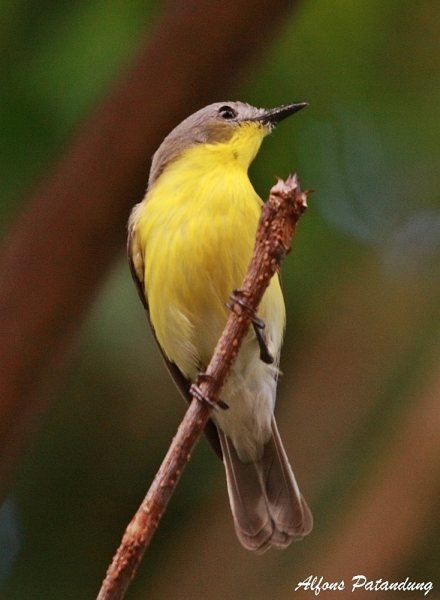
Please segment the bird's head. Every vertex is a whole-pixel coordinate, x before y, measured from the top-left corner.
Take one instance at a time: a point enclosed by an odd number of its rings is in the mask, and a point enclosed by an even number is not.
[[[221,161],[226,156],[232,156],[247,168],[257,153],[264,137],[271,132],[280,121],[306,107],[307,103],[294,103],[270,109],[257,108],[245,103],[237,101],[219,102],[204,107],[181,122],[164,140],[154,156],[149,181],[150,186],[156,180],[166,167],[192,148],[204,145],[208,151],[216,153]]]

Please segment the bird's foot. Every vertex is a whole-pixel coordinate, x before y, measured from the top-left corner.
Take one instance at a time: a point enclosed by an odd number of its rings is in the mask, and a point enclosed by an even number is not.
[[[260,319],[257,320],[261,323],[257,323],[253,321],[253,326],[256,337],[259,345],[260,351],[260,358],[264,363],[268,364],[272,364],[274,361],[274,359],[268,348],[267,342],[264,333],[265,323]]]
[[[266,339],[264,334],[265,324],[263,320],[256,316],[254,309],[248,305],[244,299],[245,295],[243,291],[235,289],[231,294],[229,300],[226,305],[230,310],[234,310],[234,307],[237,303],[249,316],[252,323],[260,349],[260,359],[267,364],[273,364],[274,359],[268,348]]]
[[[221,409],[225,410],[229,409],[229,405],[222,400],[214,401],[209,398],[200,391],[199,385],[203,380],[212,379],[212,376],[205,373],[199,373],[197,380],[197,383],[193,383],[190,387],[190,394],[194,397],[199,401],[208,404],[212,409],[217,410]]]
[[[264,323],[256,316],[255,311],[246,301],[246,293],[242,290],[238,289],[234,289],[230,295],[230,297],[226,304],[227,308],[234,312],[235,305],[239,305],[248,315],[252,321],[252,322],[257,321],[264,328]]]

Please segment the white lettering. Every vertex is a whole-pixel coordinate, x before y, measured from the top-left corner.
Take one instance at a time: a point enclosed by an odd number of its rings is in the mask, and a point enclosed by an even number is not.
[[[409,576],[403,581],[397,581],[391,582],[381,578],[374,580],[368,580],[365,575],[359,574],[352,577],[352,581],[351,592],[361,589],[368,591],[421,591],[425,597],[432,591],[434,587],[432,582],[418,582],[410,581]],[[326,581],[323,576],[310,575],[296,584],[295,591],[302,590],[313,592],[314,596],[319,596],[321,592],[332,591],[345,591],[345,584],[344,580],[336,581]]]
[[[305,579],[301,581],[296,585],[295,590],[303,589],[307,591],[313,591],[315,596],[317,596],[323,591],[343,591],[345,588],[345,583],[343,580],[334,582],[325,581],[322,575],[318,580],[317,576],[310,575]]]
[[[424,592],[425,590],[424,596],[427,596],[433,588],[433,583],[431,582],[426,582],[428,583],[424,583]]]
[[[367,578],[363,575],[357,575],[352,577],[352,591],[353,593],[356,589],[364,587],[367,581]]]
[[[307,590],[311,588],[312,582],[314,580],[313,575],[311,575],[304,580],[298,583],[296,587],[295,586],[295,591],[296,591],[301,588]]]

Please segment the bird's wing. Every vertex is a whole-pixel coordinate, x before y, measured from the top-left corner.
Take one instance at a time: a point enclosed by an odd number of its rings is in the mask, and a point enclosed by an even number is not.
[[[189,390],[191,385],[191,381],[185,377],[176,364],[169,360],[158,341],[151,321],[148,304],[145,292],[144,272],[145,273],[142,251],[137,239],[135,226],[131,221],[128,228],[127,251],[128,260],[132,276],[137,288],[139,296],[145,308],[149,323],[155,339],[168,370],[171,376],[185,400],[190,403],[192,399]],[[205,427],[205,434],[213,449],[219,458],[222,459],[222,452],[219,438],[216,426],[210,419]]]

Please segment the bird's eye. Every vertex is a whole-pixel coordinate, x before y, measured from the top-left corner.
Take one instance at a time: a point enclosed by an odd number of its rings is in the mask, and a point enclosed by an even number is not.
[[[236,117],[237,113],[234,109],[229,106],[224,106],[220,108],[218,112],[220,116],[224,119],[232,119]]]

